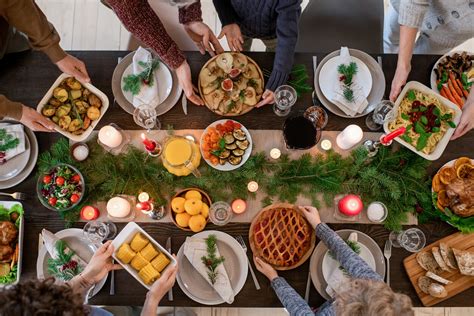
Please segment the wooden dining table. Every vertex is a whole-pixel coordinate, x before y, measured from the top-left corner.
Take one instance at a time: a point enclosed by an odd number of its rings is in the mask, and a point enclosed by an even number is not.
[[[56,66],[42,53],[29,51],[5,56],[0,62],[0,93],[11,99],[35,108],[60,73]],[[36,168],[26,180],[17,186],[3,191],[14,192],[25,192],[29,198],[23,202],[25,210],[25,230],[21,280],[36,278],[36,264],[38,252],[38,236],[43,228],[56,232],[65,228],[66,223],[58,214],[43,207],[37,198],[36,191]],[[110,101],[110,107],[96,128],[112,123],[118,123],[122,129],[140,129],[134,122],[132,117],[114,102],[111,85],[112,74],[117,64],[117,60],[130,52],[124,51],[72,51],[71,54],[84,61],[93,84],[107,95]],[[89,301],[92,305],[124,305],[141,306],[145,299],[146,289],[127,272],[124,270],[115,272],[115,295],[109,295],[110,280],[108,279],[101,291]],[[188,115],[184,115],[180,99],[174,108],[159,118],[163,126],[172,125],[175,130],[184,129],[202,129],[220,117],[204,107],[193,106],[188,100]],[[282,305],[271,288],[269,281],[260,273],[256,272],[262,289],[257,291],[249,274],[242,290],[236,297],[231,307],[277,307]],[[404,293],[410,296],[415,306],[422,305],[403,267],[403,261],[410,253],[400,248],[393,248],[390,268],[391,286],[395,291]],[[432,176],[444,163],[461,156],[474,156],[474,132],[472,131],[459,139],[450,142],[443,155],[429,166],[428,173]],[[238,118],[248,129],[281,129],[285,118],[278,117],[273,113],[271,105],[254,110]],[[168,236],[172,236],[172,250],[176,253],[186,237],[192,234],[179,229],[171,223],[139,223],[143,228],[163,246]],[[428,86],[432,67],[440,56],[430,55],[414,55],[412,62],[412,70],[408,79],[418,81]],[[330,224],[334,230],[345,229],[354,229],[368,234],[382,248],[390,232],[381,225],[369,224]],[[298,293],[304,297],[308,274],[309,260],[298,268],[280,273]],[[417,225],[426,234],[427,244],[456,232],[455,228],[439,220]],[[336,116],[329,112],[329,121],[325,130],[338,132],[350,124],[357,124],[366,131],[365,118],[347,119]],[[382,55],[382,66],[386,81],[385,98],[389,95],[391,83],[396,67],[397,55]],[[473,306],[474,287],[438,304],[445,307]],[[240,223],[231,223],[222,227],[210,225],[206,228],[221,230],[233,236],[242,235],[247,239],[250,224]],[[305,64],[308,70],[310,85],[313,81],[312,56],[317,56],[320,62],[327,53],[295,53],[295,64]],[[170,302],[164,297],[160,305],[183,306],[199,306],[200,304],[190,300],[176,284],[174,290],[174,301]],[[202,66],[210,57],[196,52],[186,52],[192,72],[194,84]],[[56,133],[36,133],[40,153],[49,149],[50,145],[63,136]],[[271,70],[274,57],[274,53],[249,52],[248,54],[264,69]],[[300,111],[313,104],[310,92],[299,97],[292,111]],[[309,304],[316,307],[325,301],[311,285]],[[83,223],[76,223],[73,227],[82,228]],[[252,256],[250,250],[247,257],[251,260]],[[118,224],[119,229],[125,225]]]

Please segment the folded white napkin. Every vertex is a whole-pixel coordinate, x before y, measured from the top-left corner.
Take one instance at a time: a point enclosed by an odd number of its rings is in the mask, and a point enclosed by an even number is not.
[[[140,91],[137,95],[133,96],[133,106],[137,107],[143,104],[147,104],[153,106],[155,106],[161,103],[159,94],[158,85],[159,84],[157,74],[156,68],[153,74],[153,83],[151,86],[147,85],[142,85]],[[139,61],[147,63],[153,59],[152,54],[147,50],[139,46],[133,57],[133,74],[137,75],[142,72],[146,68],[139,64]]]
[[[215,284],[212,284],[209,279],[207,273],[208,269],[202,261],[201,259],[203,256],[207,256],[207,248],[205,240],[200,238],[187,237],[184,246],[184,254],[193,266],[199,273],[214,289],[221,297],[225,301],[230,305],[234,300],[234,292],[230,283],[230,281],[224,266],[222,263],[217,268],[218,275]],[[216,257],[221,257],[217,248],[216,253]]]
[[[360,113],[364,111],[368,104],[367,97],[363,95],[363,91],[361,86],[358,82],[359,74],[354,74],[351,87],[354,93],[354,101],[350,102],[345,99],[343,94],[344,84],[343,82],[339,80],[339,73],[336,80],[333,84],[335,90],[334,97],[331,101],[341,109],[345,113],[350,116],[354,116],[358,113]],[[343,64],[348,66],[352,61],[349,51],[348,47],[341,47],[341,51],[338,60],[337,65]]]
[[[19,124],[0,123],[0,129],[5,129],[7,133],[11,135],[15,138],[19,138],[19,144],[14,148],[6,151],[4,159],[7,161],[22,153],[26,150],[25,145],[25,138],[23,125]],[[2,140],[0,140],[0,143],[2,143]]]

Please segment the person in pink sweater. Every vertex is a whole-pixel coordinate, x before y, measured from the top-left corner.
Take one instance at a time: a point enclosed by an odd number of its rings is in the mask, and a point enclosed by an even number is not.
[[[190,67],[186,60],[186,57],[166,31],[164,26],[149,4],[147,0],[106,0],[106,3],[110,6],[127,29],[137,38],[156,52],[161,59],[171,68],[175,70],[180,84],[189,100],[198,105],[204,105],[203,100],[195,93],[195,89],[192,83]],[[213,56],[224,51],[219,42],[211,30],[202,20],[201,5],[199,1],[170,1],[170,3],[179,5],[179,22],[184,25],[186,31],[190,37],[196,44],[202,55],[207,51]]]

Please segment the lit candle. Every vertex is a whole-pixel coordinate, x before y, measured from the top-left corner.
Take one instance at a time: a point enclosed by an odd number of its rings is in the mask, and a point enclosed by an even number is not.
[[[143,201],[145,202],[141,202],[137,203],[136,208],[139,210],[144,211],[148,211],[152,209],[152,204],[148,201]]]
[[[278,148],[275,148],[271,149],[270,153],[270,157],[274,159],[276,159],[280,158],[281,154],[281,152]]]
[[[248,191],[252,192],[256,192],[258,190],[258,186],[259,187],[257,182],[255,181],[250,181],[248,184],[247,189],[248,187]]]
[[[345,215],[350,216],[355,216],[359,214],[362,210],[363,208],[363,204],[359,196],[351,194],[347,195],[338,201],[338,207],[339,211]]]
[[[237,199],[233,201],[231,206],[234,213],[239,214],[245,212],[247,206],[245,201],[241,199]]]
[[[125,199],[121,197],[112,197],[107,203],[107,211],[110,216],[118,218],[122,218],[126,217],[130,214],[131,208],[130,203]]]
[[[367,211],[367,215],[370,221],[377,222],[382,222],[387,216],[387,210],[384,204],[380,202],[373,202],[368,206]]]
[[[325,139],[321,141],[321,148],[326,151],[332,148],[332,144],[330,140],[329,139]]]
[[[121,132],[119,131],[115,128],[112,126],[108,125],[101,128],[98,134],[98,138],[100,142],[108,147],[113,148],[115,148],[119,146],[122,142],[122,137],[123,139]]]
[[[148,193],[146,192],[141,192],[138,196],[138,201],[141,202],[146,202],[150,200],[150,197]]]
[[[99,217],[100,213],[100,212],[96,207],[90,206],[85,206],[81,209],[80,214],[81,219],[86,220],[88,221],[97,219]]]
[[[147,151],[154,151],[156,147],[156,142],[152,140],[147,138],[143,132],[141,135],[141,136],[143,144],[144,144]]]
[[[337,145],[342,149],[345,150],[349,149],[361,141],[363,136],[363,132],[361,128],[358,126],[353,124],[348,126],[342,131],[342,132],[337,135],[336,141]]]

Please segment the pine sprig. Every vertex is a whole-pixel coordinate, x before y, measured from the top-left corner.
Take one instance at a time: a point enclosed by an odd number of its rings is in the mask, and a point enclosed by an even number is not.
[[[349,102],[354,102],[354,92],[352,88],[352,84],[353,76],[357,73],[358,69],[356,62],[352,62],[348,65],[340,64],[337,69],[337,70],[340,75],[340,76],[339,80],[343,82],[344,85],[343,90],[343,95],[345,99]]]
[[[207,256],[201,257],[203,264],[207,267],[208,271],[207,273],[210,281],[213,285],[216,282],[218,275],[217,267],[225,261],[225,258],[222,256],[218,257],[216,256],[217,246],[217,239],[215,235],[211,233],[205,240],[207,248]]]
[[[19,144],[20,143],[19,139],[10,134],[7,133],[6,129],[2,128],[1,130],[0,128],[0,152],[5,152],[8,150],[16,148]]]
[[[152,59],[146,62],[140,61],[137,63],[145,69],[138,74],[131,74],[123,78],[124,85],[123,87],[124,91],[128,91],[132,93],[132,95],[136,95],[140,92],[142,85],[153,86],[154,80],[153,72],[159,68],[160,62],[158,59]]]
[[[75,276],[79,274],[82,270],[82,268],[77,262],[72,259],[75,254],[75,252],[70,249],[66,254],[67,244],[62,240],[58,240],[55,245],[56,250],[59,258],[49,258],[47,263],[48,267],[48,273],[53,276],[62,280],[67,281],[71,280]]]

